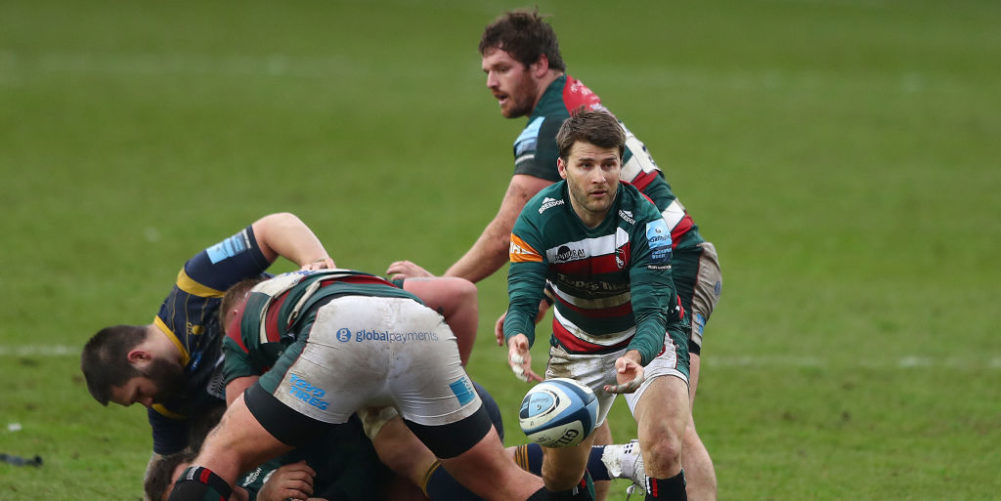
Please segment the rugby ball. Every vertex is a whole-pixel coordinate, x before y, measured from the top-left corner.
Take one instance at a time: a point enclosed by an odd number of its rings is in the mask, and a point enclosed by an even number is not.
[[[594,430],[598,409],[598,401],[590,388],[572,379],[566,378],[555,378],[543,381],[529,390],[522,402],[519,414],[520,427],[529,439],[545,447],[571,447],[577,445]]]

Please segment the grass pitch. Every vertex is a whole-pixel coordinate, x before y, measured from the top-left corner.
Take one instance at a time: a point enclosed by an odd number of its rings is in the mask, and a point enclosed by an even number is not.
[[[717,466],[720,499],[994,500],[1001,489],[1001,431],[998,269],[1001,108],[1001,5],[986,1],[759,0],[708,2],[541,2],[540,9],[551,14],[571,73],[589,85],[647,144],[707,238],[717,244],[724,269],[724,297],[707,329],[696,421]],[[16,1],[0,3],[0,227],[5,265],[0,276],[0,453],[43,457],[42,468],[0,465],[0,499],[137,499],[150,441],[143,408],[102,408],[89,397],[79,375],[77,353],[88,337],[106,324],[149,322],[185,258],[270,211],[294,211],[315,229],[340,264],[380,273],[393,259],[408,258],[440,273],[466,250],[495,212],[511,172],[510,145],[524,123],[502,119],[483,84],[476,47],[482,27],[510,4],[460,1],[172,3]],[[509,443],[520,442],[515,415],[526,388],[514,383],[491,336],[492,323],[506,306],[501,273],[480,284],[481,329],[469,372],[496,395],[505,412]],[[611,416],[616,437],[627,438],[635,429],[622,405]],[[610,499],[625,499],[621,481]]]

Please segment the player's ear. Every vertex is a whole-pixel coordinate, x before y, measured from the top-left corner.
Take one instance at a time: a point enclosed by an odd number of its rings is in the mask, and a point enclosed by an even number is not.
[[[566,179],[567,176],[566,171],[566,165],[562,157],[558,157],[557,162],[558,172],[562,179]]]
[[[129,363],[134,365],[139,364],[147,363],[152,360],[152,353],[144,349],[136,348],[128,351],[127,358]]]
[[[549,70],[549,64],[548,57],[544,54],[540,54],[540,55],[536,62],[532,63],[529,67],[531,73],[536,79],[540,79],[544,77]]]

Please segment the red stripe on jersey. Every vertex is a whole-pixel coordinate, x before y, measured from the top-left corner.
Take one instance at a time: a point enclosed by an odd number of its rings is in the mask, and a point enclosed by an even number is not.
[[[555,336],[564,347],[571,352],[578,353],[589,353],[606,351],[620,348],[628,345],[631,340],[631,338],[625,340],[613,346],[603,346],[588,342],[574,336],[554,317],[553,322],[553,331]]]
[[[641,191],[645,190],[655,178],[659,175],[657,171],[650,172],[641,172],[635,177],[628,182],[633,185]]]
[[[353,275],[344,277],[323,280],[321,286],[325,287],[333,283],[340,282],[356,284],[364,284],[387,285],[396,288],[396,286],[391,282],[383,278],[369,275]]]
[[[563,91],[563,101],[569,114],[573,114],[583,107],[588,109],[592,109],[600,104],[600,99],[597,95],[578,80],[568,75],[566,81]]]
[[[241,329],[241,322],[245,311],[246,301],[244,301],[236,310],[236,314],[226,327],[226,336],[235,341],[238,345],[245,353],[249,353],[249,349],[247,348],[242,340]]]
[[[267,338],[269,342],[278,342],[280,339],[278,320],[279,313],[282,305],[288,297],[288,291],[275,298],[269,306],[265,318],[264,325]]]
[[[552,268],[559,273],[570,275],[587,275],[613,273],[619,272],[628,265],[630,253],[630,244],[627,243],[617,249],[615,254],[608,254],[570,262],[553,264]]]
[[[694,225],[693,219],[686,213],[682,220],[671,230],[672,244],[672,249],[676,248],[681,239],[682,236],[692,229]]]
[[[199,482],[200,482],[207,485],[210,473],[209,469],[203,468],[202,468],[199,475]]]
[[[591,318],[604,318],[622,316],[632,313],[631,301],[615,307],[608,308],[586,309],[570,304],[557,295],[557,300],[565,307],[584,316]]]

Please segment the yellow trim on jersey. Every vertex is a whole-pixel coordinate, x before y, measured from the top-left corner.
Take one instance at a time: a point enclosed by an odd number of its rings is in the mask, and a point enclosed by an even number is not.
[[[509,258],[512,263],[517,262],[542,262],[543,260],[541,254],[516,235],[512,233],[511,236],[509,254]]]
[[[220,291],[202,284],[189,277],[182,267],[178,275],[176,285],[183,291],[189,294],[200,297],[222,297],[226,291]]]
[[[187,419],[186,416],[179,414],[170,411],[160,404],[154,404],[152,407],[154,411],[169,418],[177,420],[182,420]]]
[[[441,466],[440,460],[435,460],[433,464],[428,468],[423,477],[419,486],[425,496],[426,497],[431,498],[427,490],[428,484],[435,471]]]
[[[181,362],[183,366],[187,366],[190,360],[190,355],[184,345],[177,336],[165,323],[158,315],[154,320],[154,325],[158,328],[173,342],[180,352],[182,358]]]

